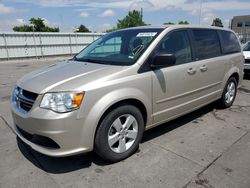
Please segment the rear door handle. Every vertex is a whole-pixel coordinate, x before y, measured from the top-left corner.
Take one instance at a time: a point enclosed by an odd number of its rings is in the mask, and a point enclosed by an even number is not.
[[[205,65],[204,65],[200,67],[201,72],[203,72],[207,71],[208,67]]]
[[[196,69],[192,68],[189,68],[187,71],[188,74],[192,75],[196,73]]]

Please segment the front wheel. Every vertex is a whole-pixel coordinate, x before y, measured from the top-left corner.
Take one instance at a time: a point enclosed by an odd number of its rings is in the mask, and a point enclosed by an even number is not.
[[[225,108],[226,108],[230,107],[233,103],[235,99],[237,91],[237,82],[235,78],[233,77],[231,77],[227,82],[227,83],[223,91],[222,97],[221,98],[219,102],[220,102],[220,107]]]
[[[138,147],[143,135],[144,129],[144,121],[141,113],[139,109],[134,106],[130,105],[124,105],[118,107],[113,110],[105,117],[100,124],[97,130],[95,140],[95,150],[97,154],[107,161],[112,162],[117,162],[126,158],[133,154]]]

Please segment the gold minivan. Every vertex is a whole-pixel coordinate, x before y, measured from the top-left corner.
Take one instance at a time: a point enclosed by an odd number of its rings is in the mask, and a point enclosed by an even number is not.
[[[195,110],[214,101],[218,100],[223,108],[230,107],[234,101],[237,90],[241,83],[243,78],[244,59],[238,38],[233,31],[215,27],[205,27],[173,25],[166,27],[138,27],[121,30],[106,34],[85,48],[70,60],[54,64],[31,73],[25,76],[17,82],[12,95],[12,111],[16,132],[19,138],[38,152],[51,156],[67,156],[87,152],[94,150],[99,155],[107,161],[114,162],[124,159],[134,153],[139,146],[144,130],[149,129]]]

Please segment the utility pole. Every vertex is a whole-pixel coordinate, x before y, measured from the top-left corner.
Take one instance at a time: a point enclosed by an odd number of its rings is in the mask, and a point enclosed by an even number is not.
[[[202,6],[203,0],[200,0],[200,4],[199,17],[199,25],[201,25],[201,21],[202,13]]]
[[[141,8],[141,14],[140,12],[141,16],[141,22],[143,19],[143,8]]]

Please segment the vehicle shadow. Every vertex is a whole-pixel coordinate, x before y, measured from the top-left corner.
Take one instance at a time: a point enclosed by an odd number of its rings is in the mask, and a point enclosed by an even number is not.
[[[66,157],[52,157],[44,155],[34,150],[17,137],[17,144],[19,149],[25,158],[27,159],[37,167],[49,173],[56,174],[69,173],[67,172],[75,171],[80,169],[89,168],[92,164],[93,163],[99,166],[110,165],[93,152],[88,153],[74,156]]]
[[[165,134],[186,124],[190,122],[196,123],[200,123],[196,120],[204,115],[214,110],[215,109],[219,109],[219,108],[216,102],[214,102],[202,108],[190,113],[173,120],[158,126],[149,130],[145,131],[143,138],[143,143]]]
[[[35,151],[17,137],[17,143],[20,150],[24,157],[27,159],[37,167],[49,173],[56,174],[66,173],[77,170],[87,168],[94,164],[98,166],[104,166],[111,165],[103,160],[93,152],[85,154],[75,156],[58,158],[54,157],[50,157],[39,153]],[[148,141],[165,134],[186,124],[190,122],[198,123],[197,118],[201,118],[205,114],[211,112],[216,106],[215,102],[211,104],[206,106],[200,109],[179,118],[163,124],[152,129],[146,131],[143,138],[142,143],[146,143]]]

